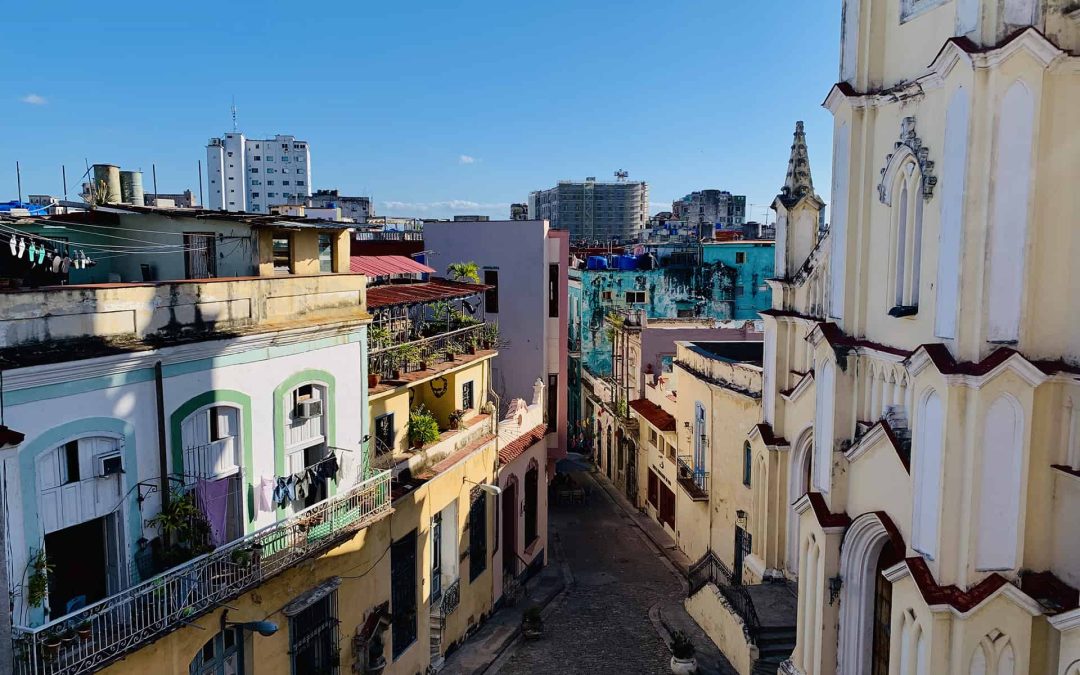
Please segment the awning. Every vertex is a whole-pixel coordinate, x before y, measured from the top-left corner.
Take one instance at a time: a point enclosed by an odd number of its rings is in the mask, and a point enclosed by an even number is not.
[[[473,296],[493,287],[488,285],[457,282],[435,277],[428,282],[393,284],[372,286],[367,289],[367,308],[372,309],[403,305],[409,305],[442,301]]]
[[[406,256],[389,255],[385,256],[350,256],[350,272],[375,277],[388,276],[402,274],[430,274],[435,273],[435,269],[417,262]]]

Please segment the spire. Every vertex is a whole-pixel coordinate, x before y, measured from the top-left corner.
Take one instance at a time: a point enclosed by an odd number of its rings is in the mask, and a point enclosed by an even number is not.
[[[779,197],[786,205],[791,206],[804,197],[815,195],[811,174],[803,122],[799,120],[796,125],[785,182]]]

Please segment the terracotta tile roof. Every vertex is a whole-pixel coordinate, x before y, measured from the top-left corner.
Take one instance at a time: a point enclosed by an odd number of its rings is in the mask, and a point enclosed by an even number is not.
[[[403,274],[434,274],[436,270],[404,256],[398,255],[377,255],[373,256],[361,255],[352,255],[350,259],[350,272],[375,277]]]
[[[492,287],[487,285],[465,283],[439,278],[432,278],[428,282],[404,284],[389,284],[367,288],[367,306],[369,310],[374,308],[414,304],[466,297],[480,293]]]
[[[448,469],[458,462],[482,447],[489,443],[496,438],[494,434],[486,434],[463,448],[452,453],[431,467],[431,472],[436,475]]]
[[[629,403],[629,407],[647,420],[652,425],[663,431],[676,431],[676,421],[674,417],[652,402],[645,399],[637,399]]]
[[[547,425],[542,424],[535,427],[513,441],[507,444],[499,450],[499,462],[504,465],[509,463],[521,455],[528,449],[537,443],[542,441],[547,434]]]

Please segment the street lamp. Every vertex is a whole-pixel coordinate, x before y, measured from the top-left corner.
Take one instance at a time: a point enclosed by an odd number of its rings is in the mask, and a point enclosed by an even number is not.
[[[478,486],[483,491],[493,496],[498,497],[502,494],[502,488],[496,485],[476,482],[463,477],[463,484],[467,483]]]
[[[248,631],[256,632],[265,637],[273,636],[278,630],[278,625],[271,621],[265,620],[245,622],[229,622],[227,619],[228,610],[224,610],[221,616],[221,630],[223,631],[229,627],[237,627],[243,630]]]

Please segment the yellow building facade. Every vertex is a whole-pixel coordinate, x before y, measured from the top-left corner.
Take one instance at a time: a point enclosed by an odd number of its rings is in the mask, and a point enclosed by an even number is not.
[[[1077,179],[1075,111],[1080,98],[1080,22],[1071,4],[1025,0],[849,0],[844,2],[840,78],[824,102],[834,117],[832,210],[827,234],[815,224],[821,203],[814,193],[805,154],[793,151],[785,188],[777,199],[777,276],[766,321],[764,423],[749,435],[752,451],[771,471],[765,565],[798,580],[798,645],[780,672],[816,674],[1074,674],[1080,672],[1079,549],[1074,515],[1080,508],[1080,368],[1080,324],[1066,302],[1080,290],[1074,263],[1080,240],[1074,221]]]

